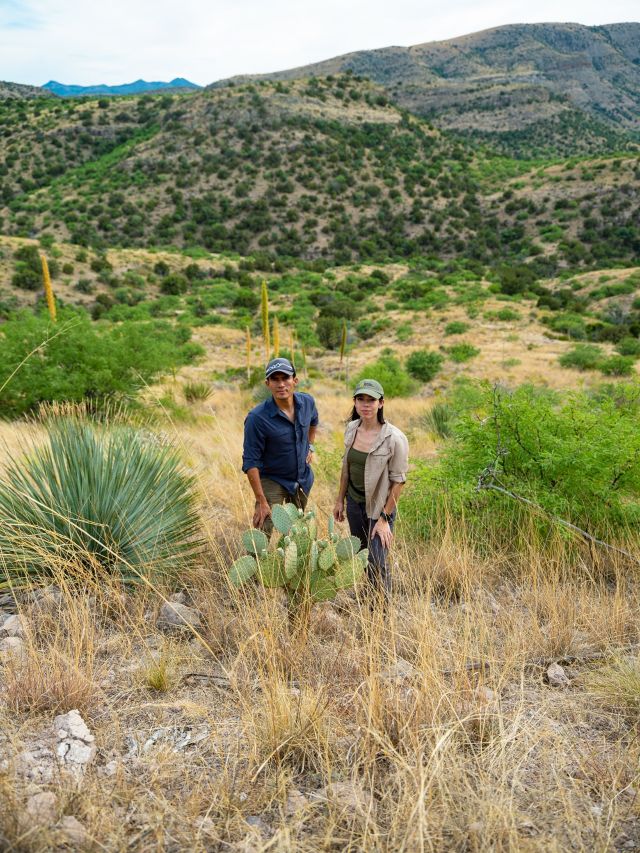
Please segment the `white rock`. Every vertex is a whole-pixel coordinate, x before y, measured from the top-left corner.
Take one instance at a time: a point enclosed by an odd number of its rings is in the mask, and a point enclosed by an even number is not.
[[[344,812],[351,815],[358,814],[365,815],[370,813],[376,808],[372,796],[357,783],[347,782],[335,782],[312,794],[312,798],[326,802],[330,802]]]
[[[555,687],[565,687],[569,685],[569,680],[562,666],[554,662],[555,663],[550,664],[546,672],[549,685]]]
[[[0,628],[0,633],[10,637],[24,637],[24,621],[20,615],[11,615],[5,620]]]
[[[64,816],[57,825],[62,841],[74,849],[77,849],[85,846],[88,840],[88,834],[86,829],[81,822],[77,820],[74,816]]]
[[[178,628],[198,628],[201,624],[200,616],[194,609],[178,602],[165,602],[162,606],[156,624],[157,628],[161,630],[170,630]]]
[[[287,795],[287,799],[284,808],[285,816],[290,817],[304,810],[309,804],[308,800],[298,789],[290,789]]]
[[[57,716],[54,720],[53,728],[58,741],[56,749],[56,753],[62,768],[68,771],[79,782],[82,778],[88,766],[94,759],[96,752],[95,739],[87,727],[78,710],[74,709],[66,714]]]
[[[81,740],[91,744],[95,739],[88,729],[77,708],[65,714],[56,716],[54,720],[54,730],[59,739],[66,738],[72,738]]]
[[[31,743],[28,749],[16,755],[16,773],[27,781],[39,784],[49,784],[58,778],[58,769],[55,755],[49,745],[42,742]]]
[[[40,792],[30,797],[26,805],[26,810],[31,820],[41,826],[48,826],[54,823],[57,817],[58,809],[58,803],[56,795],[51,792]]]
[[[488,687],[484,685],[480,685],[475,689],[474,694],[477,700],[481,703],[492,703],[496,701],[496,696],[495,692]]]
[[[10,636],[0,640],[0,656],[7,658],[12,658],[16,659],[23,658],[26,654],[26,652],[23,640],[18,636]]]
[[[404,681],[418,678],[420,675],[419,671],[407,661],[399,656],[396,661],[390,666],[379,673],[379,677],[386,681]]]

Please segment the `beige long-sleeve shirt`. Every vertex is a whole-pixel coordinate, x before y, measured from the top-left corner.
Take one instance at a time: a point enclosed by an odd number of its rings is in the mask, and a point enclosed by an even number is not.
[[[386,502],[392,483],[405,483],[408,466],[408,441],[403,432],[387,421],[383,424],[379,434],[368,454],[365,466],[365,483],[366,513],[369,518],[377,519]],[[357,419],[347,424],[344,437],[345,451],[343,458],[343,473],[347,467],[347,454],[354,441],[361,420]]]

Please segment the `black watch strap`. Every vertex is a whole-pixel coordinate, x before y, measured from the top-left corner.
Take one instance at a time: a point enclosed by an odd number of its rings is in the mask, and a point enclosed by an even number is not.
[[[391,515],[387,514],[383,509],[380,514],[380,517],[384,520],[388,522],[392,521],[391,520]]]

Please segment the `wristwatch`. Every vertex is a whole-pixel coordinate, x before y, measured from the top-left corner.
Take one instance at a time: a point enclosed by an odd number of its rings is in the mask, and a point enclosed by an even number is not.
[[[380,517],[388,523],[391,521],[392,516],[389,514],[387,514],[383,509],[380,513]]]
[[[313,444],[311,443],[309,443],[309,450],[311,453],[315,453],[315,448]]]

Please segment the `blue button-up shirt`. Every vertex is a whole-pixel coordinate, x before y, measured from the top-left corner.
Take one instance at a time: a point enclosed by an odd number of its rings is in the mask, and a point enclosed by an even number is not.
[[[279,409],[272,396],[252,409],[246,417],[244,425],[243,472],[247,472],[250,468],[258,468],[261,476],[271,479],[283,486],[289,494],[295,494],[298,486],[306,493],[310,491],[314,478],[312,469],[306,462],[309,449],[309,428],[318,424],[318,414],[314,398],[306,393],[294,392],[294,408],[295,414],[293,422]]]

